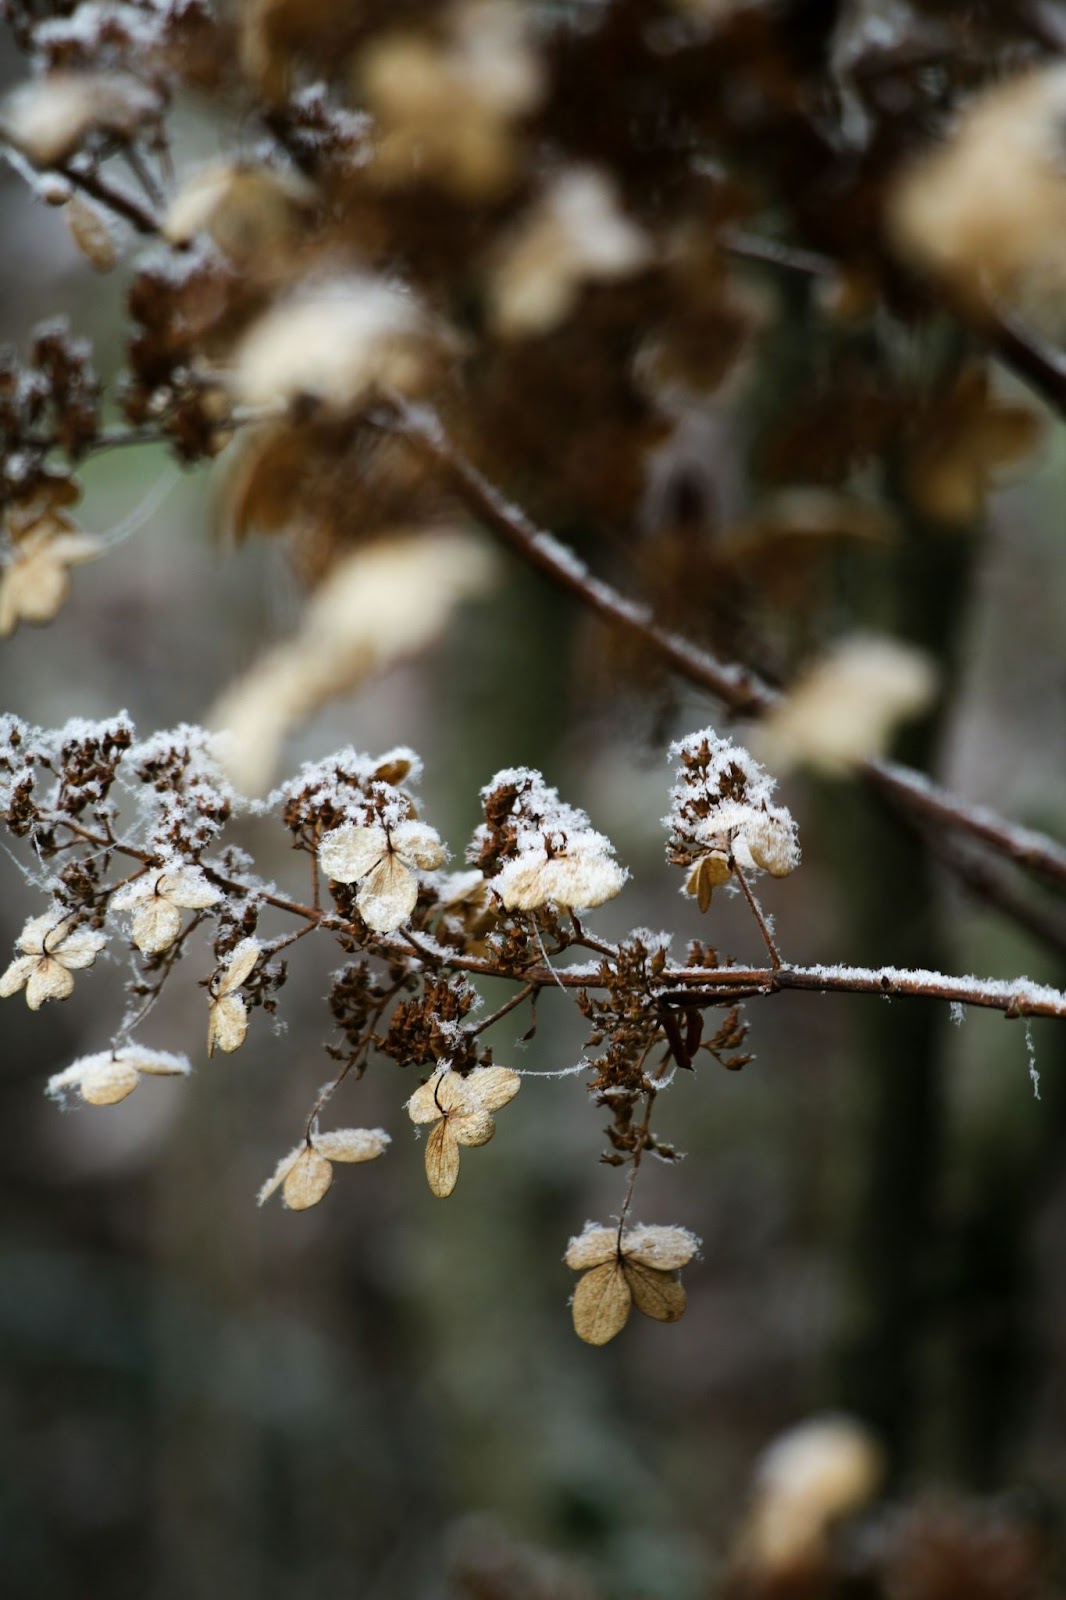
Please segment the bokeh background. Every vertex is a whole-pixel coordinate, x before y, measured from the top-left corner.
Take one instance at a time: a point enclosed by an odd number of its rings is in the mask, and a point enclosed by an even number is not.
[[[780,1430],[828,1409],[854,1413],[884,1442],[894,1501],[942,1489],[983,1497],[1022,1492],[1050,1525],[1066,1511],[1066,1030],[911,1002],[787,995],[748,1008],[755,1062],[734,1076],[707,1064],[663,1101],[663,1131],[688,1153],[682,1165],[642,1173],[639,1217],[691,1227],[705,1242],[686,1278],[690,1309],[677,1327],[636,1319],[607,1350],[586,1349],[571,1332],[563,1251],[570,1233],[617,1210],[624,1178],[596,1160],[605,1138],[579,1077],[532,1079],[445,1206],[431,1198],[401,1107],[412,1085],[380,1067],[341,1093],[342,1120],[391,1129],[389,1159],[340,1177],[324,1206],[304,1215],[254,1205],[255,1190],[293,1141],[326,1067],[322,953],[296,945],[276,1031],[260,1011],[239,1054],[207,1062],[194,973],[174,984],[152,1018],[151,1044],[193,1053],[196,1075],[107,1110],[61,1115],[41,1095],[47,1075],[106,1043],[121,1006],[122,962],[101,963],[68,1004],[33,1016],[15,999],[3,1005],[0,1176],[0,1557],[5,1595],[145,1597],[544,1595],[694,1600],[717,1592],[760,1451]],[[537,765],[614,840],[634,882],[595,922],[608,935],[639,925],[705,933],[662,858],[668,739],[713,719],[705,701],[642,696],[590,664],[603,642],[567,602],[505,560],[495,592],[466,608],[439,647],[323,712],[289,742],[287,769],[348,742],[371,752],[408,742],[425,757],[425,811],[459,856],[477,818],[477,789],[503,764]],[[297,618],[299,591],[280,547],[228,548],[217,532],[221,465],[189,474],[151,447],[90,462],[79,523],[123,543],[75,576],[73,599],[46,633],[24,629],[0,646],[3,707],[41,725],[128,709],[142,732],[201,718],[218,694]],[[894,555],[872,555],[863,571],[871,609],[891,614],[902,582],[927,595],[947,559],[968,566],[941,707],[906,750],[971,799],[1064,835],[1066,568],[1062,523],[1066,451],[1052,426],[1041,459],[958,550],[916,546],[903,580]],[[1064,973],[1045,947],[962,892],[865,793],[797,778],[783,788],[801,823],[803,870],[766,891],[783,950],[798,960],[911,961],[1057,983]],[[30,325],[61,310],[95,339],[104,378],[121,365],[121,277],[92,278],[58,218],[6,173],[0,186],[0,339],[23,344]],[[561,995],[543,995],[536,1039],[520,1046],[505,1021],[493,1037],[498,1059],[547,1074],[580,1059],[584,1028]],[[0,942],[12,940],[38,902],[6,855],[0,857]],[[261,820],[237,830],[267,876],[298,883],[282,832]],[[719,948],[755,958],[757,938],[739,903],[718,898],[707,930]],[[726,416],[706,459],[724,482],[731,472]],[[188,150],[210,155],[209,136],[188,118]]]

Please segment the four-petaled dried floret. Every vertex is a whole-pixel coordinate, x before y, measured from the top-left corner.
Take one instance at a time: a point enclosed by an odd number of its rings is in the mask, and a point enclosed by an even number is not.
[[[102,553],[103,547],[96,538],[77,532],[67,519],[51,518],[24,534],[14,545],[0,575],[0,638],[10,635],[21,621],[33,624],[44,624],[53,620],[70,594],[70,567],[93,559]]]
[[[274,1173],[259,1191],[257,1203],[261,1206],[281,1187],[283,1203],[290,1209],[303,1210],[319,1203],[333,1183],[333,1162],[359,1163],[372,1160],[382,1155],[391,1141],[384,1129],[346,1128],[322,1133],[317,1131],[280,1160]]]
[[[121,889],[111,899],[112,908],[119,911],[133,910],[131,939],[144,954],[155,955],[171,947],[182,931],[182,910],[203,910],[217,904],[222,897],[221,891],[211,884],[198,867],[179,867],[174,869],[147,873]]]
[[[243,1044],[247,1033],[248,1023],[247,1006],[242,996],[237,992],[250,975],[260,957],[261,947],[256,939],[250,937],[244,939],[235,947],[220,977],[213,983],[210,1002],[207,1046],[209,1056],[213,1054],[216,1046],[228,1054],[236,1050]]]
[[[589,1223],[581,1234],[571,1239],[564,1260],[572,1270],[584,1272],[573,1295],[572,1308],[575,1331],[587,1344],[606,1345],[625,1325],[632,1305],[649,1317],[666,1322],[677,1321],[685,1310],[686,1298],[677,1270],[688,1263],[701,1245],[698,1237],[677,1226],[640,1226],[622,1231]]]
[[[418,900],[418,884],[414,869],[434,870],[442,864],[445,855],[437,832],[424,824],[408,821],[390,827],[343,825],[323,837],[318,852],[319,865],[332,881],[344,883],[361,882],[355,903],[366,924],[376,932],[390,933],[409,918]]]
[[[407,1104],[408,1114],[414,1124],[435,1123],[427,1141],[425,1160],[427,1178],[432,1192],[439,1197],[447,1197],[453,1192],[459,1175],[461,1146],[476,1147],[489,1142],[495,1130],[494,1113],[513,1099],[521,1085],[520,1074],[503,1067],[476,1068],[465,1076],[443,1066],[412,1095]]]
[[[74,988],[73,972],[91,967],[106,943],[106,936],[76,923],[73,917],[56,908],[27,922],[18,940],[18,947],[25,953],[13,960],[0,979],[0,998],[6,998],[25,988],[28,1007],[35,1012],[46,1000],[67,998]]]
[[[67,1068],[51,1077],[46,1086],[46,1093],[61,1103],[65,1102],[68,1092],[75,1091],[83,1102],[96,1106],[105,1106],[117,1103],[126,1098],[138,1085],[142,1076],[187,1076],[192,1070],[186,1056],[132,1045],[83,1057]]]

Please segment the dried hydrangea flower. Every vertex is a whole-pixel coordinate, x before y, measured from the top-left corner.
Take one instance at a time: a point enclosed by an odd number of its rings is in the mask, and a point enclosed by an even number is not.
[[[73,917],[56,908],[28,921],[18,939],[18,947],[25,953],[12,961],[0,979],[0,998],[6,998],[25,988],[28,1007],[35,1012],[46,1000],[67,998],[74,988],[73,972],[91,967],[107,940],[104,934],[76,924]]]
[[[885,1455],[865,1425],[850,1417],[829,1415],[810,1419],[776,1438],[762,1454],[757,1465],[752,1504],[739,1541],[737,1567],[766,1581],[787,1582],[788,1577],[808,1576],[828,1557],[830,1536],[841,1519],[858,1511],[876,1495],[885,1475]]]
[[[859,762],[881,754],[898,723],[926,711],[936,694],[937,668],[925,652],[887,637],[857,635],[841,640],[801,676],[779,703],[769,711],[757,733],[760,749],[779,768],[801,762],[829,775],[843,776]]]
[[[568,836],[558,852],[542,840],[525,849],[512,861],[506,863],[491,883],[508,910],[534,910],[551,902],[561,907],[577,910],[594,908],[615,897],[625,884],[629,873],[612,858],[613,847],[604,835],[590,829]]]
[[[63,1104],[69,1091],[76,1091],[82,1101],[95,1106],[111,1105],[125,1099],[138,1085],[142,1076],[187,1076],[192,1069],[186,1056],[132,1045],[79,1058],[72,1065],[49,1079],[45,1093]]]
[[[678,760],[677,781],[671,791],[671,811],[663,820],[671,835],[667,855],[673,864],[690,868],[683,890],[697,899],[703,912],[709,907],[714,888],[729,881],[737,868],[745,872],[764,871],[775,877],[787,876],[800,862],[797,826],[787,808],[771,802],[775,783],[748,751],[706,727],[671,745],[669,755]]]
[[[143,953],[153,955],[170,948],[182,930],[182,910],[205,910],[222,899],[220,890],[210,884],[199,867],[180,867],[174,870],[146,874],[118,890],[111,898],[111,907],[118,911],[134,911],[131,934],[132,940]]]
[[[20,621],[39,625],[52,621],[70,594],[70,566],[94,559],[102,553],[103,547],[99,540],[74,530],[67,518],[50,517],[15,541],[0,575],[0,637],[10,636]]]
[[[284,1205],[293,1210],[306,1209],[318,1203],[328,1191],[333,1181],[332,1162],[361,1163],[382,1156],[392,1139],[383,1129],[347,1128],[312,1135],[279,1161],[274,1173],[259,1191],[257,1203],[261,1206],[281,1187]]]
[[[494,1113],[515,1097],[521,1085],[520,1074],[503,1067],[476,1068],[465,1076],[443,1066],[412,1095],[407,1104],[408,1114],[414,1124],[436,1123],[428,1137],[425,1158],[427,1178],[432,1192],[439,1197],[447,1197],[453,1192],[459,1175],[461,1146],[476,1147],[489,1142],[495,1130]]]
[[[213,1054],[216,1046],[226,1053],[231,1053],[239,1048],[246,1037],[248,1025],[247,1006],[242,996],[236,992],[250,975],[260,956],[261,947],[256,939],[250,937],[242,940],[234,949],[220,979],[213,985],[210,1003],[207,1047],[209,1056]]]
[[[677,1275],[678,1269],[688,1263],[699,1248],[701,1241],[687,1230],[674,1226],[639,1226],[625,1231],[589,1223],[581,1234],[571,1239],[564,1258],[568,1267],[584,1273],[577,1285],[571,1306],[575,1330],[587,1344],[606,1345],[625,1325],[632,1305],[657,1321],[675,1321],[685,1312],[686,1295]]]
[[[427,825],[409,821],[386,827],[382,825],[344,825],[324,835],[317,854],[321,868],[333,881],[344,883],[360,882],[356,903],[364,922],[376,932],[390,933],[407,920],[417,903],[418,887],[415,869],[433,870],[443,864],[444,854],[439,835]]]
[[[0,133],[37,166],[46,167],[69,158],[93,131],[122,139],[130,137],[141,124],[156,117],[163,107],[159,94],[131,74],[57,71],[16,86],[0,104]]]

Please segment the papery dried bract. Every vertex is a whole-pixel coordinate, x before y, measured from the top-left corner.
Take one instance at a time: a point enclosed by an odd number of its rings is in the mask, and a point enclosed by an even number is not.
[[[575,1290],[572,1306],[575,1331],[586,1343],[605,1344],[625,1325],[631,1304],[647,1316],[666,1323],[678,1320],[686,1308],[686,1295],[676,1270],[687,1263],[699,1248],[699,1240],[687,1230],[674,1226],[642,1225],[625,1231],[587,1223],[582,1233],[570,1240],[565,1257],[567,1267],[584,1273]]]
[[[46,1094],[63,1104],[69,1091],[76,1091],[85,1103],[99,1107],[115,1104],[126,1098],[138,1085],[142,1076],[187,1076],[192,1069],[186,1057],[137,1045],[131,1045],[81,1058],[66,1069],[50,1078],[46,1086]]]
[[[626,1325],[632,1301],[630,1287],[621,1262],[614,1260],[595,1267],[585,1273],[575,1289],[572,1306],[574,1329],[586,1343],[599,1346],[606,1344]]]
[[[261,1206],[281,1187],[284,1204],[292,1210],[308,1209],[323,1199],[333,1183],[332,1162],[361,1163],[375,1159],[384,1153],[390,1142],[390,1137],[383,1129],[345,1128],[313,1133],[310,1140],[297,1146],[279,1161],[274,1173],[260,1189],[256,1202]]]
[[[250,975],[260,957],[261,947],[256,939],[249,937],[240,941],[231,954],[220,978],[216,979],[209,1006],[208,1041],[207,1046],[209,1056],[213,1054],[216,1046],[226,1053],[232,1053],[242,1045],[247,1034],[248,1020],[247,1006],[242,996],[237,991]]]
[[[510,1069],[499,1067],[479,1067],[464,1075],[444,1066],[417,1089],[407,1102],[408,1114],[415,1125],[435,1122],[427,1141],[425,1160],[427,1177],[432,1193],[441,1198],[451,1194],[458,1179],[460,1164],[460,1146],[475,1147],[488,1143],[495,1131],[494,1113],[512,1100],[521,1086],[521,1076]]]
[[[74,987],[73,972],[90,967],[106,943],[106,936],[76,923],[73,918],[57,908],[27,922],[18,940],[18,946],[25,954],[14,959],[0,978],[0,998],[7,998],[25,988],[27,1004],[31,1010],[36,1010],[48,1000],[68,998]]]
[[[157,94],[134,76],[122,73],[83,73],[58,71],[18,86],[0,104],[0,132],[36,166],[48,166],[65,160],[95,131],[122,138],[130,137],[141,124],[157,116],[163,104]]]
[[[419,897],[415,869],[432,870],[443,862],[443,849],[436,831],[418,822],[401,822],[388,829],[381,825],[341,827],[324,836],[319,848],[320,867],[332,880],[345,883],[360,882],[356,904],[365,923],[377,932],[392,932],[408,919]]]
[[[200,868],[179,868],[174,870],[146,874],[117,892],[110,901],[113,911],[134,911],[131,934],[134,943],[144,954],[157,954],[169,948],[179,936],[183,923],[182,911],[207,909],[221,901],[221,891],[207,880]]]
[[[73,526],[63,519],[64,525],[52,519],[28,532],[15,543],[0,573],[0,637],[10,636],[20,621],[40,626],[52,621],[70,595],[70,567],[95,559],[103,553],[103,545],[94,537],[67,530]]]

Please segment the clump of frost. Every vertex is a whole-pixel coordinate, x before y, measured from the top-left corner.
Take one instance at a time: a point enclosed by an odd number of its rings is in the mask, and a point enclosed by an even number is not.
[[[476,830],[470,856],[496,869],[489,882],[507,910],[534,910],[549,903],[575,910],[593,908],[618,895],[629,874],[614,858],[614,847],[606,836],[592,828],[587,813],[562,801],[556,789],[546,783],[540,772],[526,768],[512,768],[500,770],[481,792],[486,821]]]
[[[698,897],[705,910],[713,887],[728,881],[737,865],[743,871],[764,871],[775,877],[787,876],[800,862],[797,826],[787,808],[772,802],[775,782],[747,749],[705,727],[670,745],[669,757],[678,762],[677,779],[670,792],[670,810],[662,822],[669,831],[668,860],[691,869],[683,891]]]

